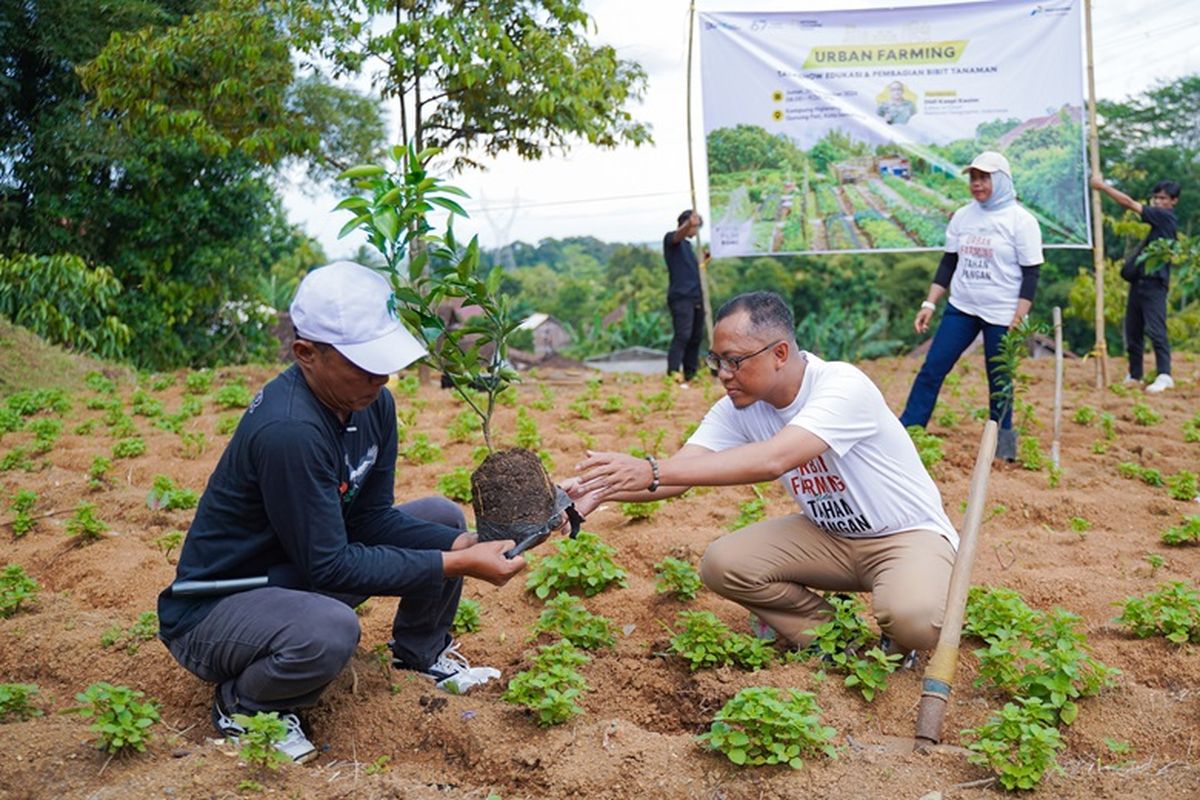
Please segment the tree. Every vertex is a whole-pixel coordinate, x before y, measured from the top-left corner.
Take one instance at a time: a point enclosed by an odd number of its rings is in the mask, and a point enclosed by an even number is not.
[[[552,152],[565,152],[575,138],[608,149],[626,143],[637,145],[651,141],[649,128],[633,119],[626,106],[642,98],[646,75],[638,64],[618,58],[613,47],[588,43],[589,16],[582,10],[582,0],[325,0],[318,2],[287,0],[286,7],[299,47],[332,63],[334,78],[359,74],[375,65],[383,67],[371,76],[384,99],[396,98],[399,107],[401,138],[421,148],[443,148],[449,155],[453,169],[482,166],[476,158],[510,152],[534,161]]]

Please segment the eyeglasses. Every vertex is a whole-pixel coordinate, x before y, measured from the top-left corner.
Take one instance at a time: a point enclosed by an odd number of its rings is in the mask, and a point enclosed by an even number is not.
[[[731,374],[736,373],[744,362],[771,349],[785,340],[778,340],[754,352],[746,355],[723,357],[711,351],[706,355],[705,363],[712,370],[718,372],[723,368],[727,369]]]

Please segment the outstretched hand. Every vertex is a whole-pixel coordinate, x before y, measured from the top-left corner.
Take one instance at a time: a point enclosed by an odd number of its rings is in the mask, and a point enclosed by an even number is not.
[[[601,498],[617,493],[645,491],[651,484],[654,477],[649,461],[625,453],[588,451],[588,458],[576,465],[581,487],[586,491],[598,493]]]

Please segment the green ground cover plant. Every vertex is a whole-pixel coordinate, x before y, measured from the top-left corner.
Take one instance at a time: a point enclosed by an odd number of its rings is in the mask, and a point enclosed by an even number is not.
[[[156,701],[141,701],[145,693],[123,686],[110,684],[106,682],[92,683],[84,692],[76,694],[76,700],[84,705],[74,710],[80,715],[93,720],[90,730],[98,736],[95,743],[99,749],[115,754],[133,751],[143,752],[148,742],[152,737],[148,729],[160,719]]]
[[[0,723],[25,720],[42,715],[42,710],[33,705],[32,700],[39,692],[39,687],[35,684],[7,683],[0,683]]]
[[[153,640],[157,636],[159,625],[157,614],[151,611],[141,613],[136,621],[128,628],[123,630],[118,626],[113,626],[106,630],[101,638],[101,645],[106,648],[119,644],[124,645],[127,652],[131,656],[137,653],[143,643]]]
[[[238,736],[239,755],[248,765],[274,770],[291,760],[275,746],[286,738],[287,730],[285,722],[280,719],[278,712],[260,712],[253,715],[235,714],[233,718],[245,731]]]
[[[731,530],[737,530],[764,519],[766,515],[766,501],[758,486],[751,486],[754,497],[739,504],[737,515],[727,528]]]
[[[844,675],[844,686],[858,690],[865,700],[871,702],[879,692],[886,688],[887,677],[898,668],[903,658],[902,654],[887,654],[877,646],[867,647],[876,637],[864,618],[865,606],[859,596],[830,594],[824,597],[833,610],[827,621],[808,631],[813,638],[802,654],[819,658],[835,671]]]
[[[439,494],[462,503],[468,503],[472,501],[471,480],[471,470],[465,467],[458,467],[438,477],[437,490]]]
[[[133,392],[131,399],[131,410],[134,415],[142,416],[150,418],[159,417],[163,415],[165,408],[162,401],[154,397],[144,390],[138,389]]]
[[[1041,448],[1040,443],[1035,436],[1020,436],[1018,447],[1018,461],[1023,469],[1034,471],[1042,470],[1047,465],[1047,459]]]
[[[482,430],[481,420],[471,409],[464,409],[453,418],[446,430],[449,441],[456,442],[471,442]]]
[[[683,658],[692,670],[732,665],[755,672],[770,665],[774,657],[774,652],[770,643],[749,635],[734,632],[711,612],[703,611],[682,611],[677,615],[676,628],[670,641],[670,651]]]
[[[192,395],[203,395],[209,393],[213,379],[213,372],[209,369],[202,369],[194,371],[188,373],[185,378],[185,392]]]
[[[1162,419],[1161,415],[1144,402],[1138,402],[1133,405],[1132,412],[1133,420],[1136,425],[1143,426],[1152,426],[1158,424]]]
[[[1185,421],[1183,425],[1183,438],[1186,443],[1193,443],[1200,442],[1200,412],[1190,419]]]
[[[1161,536],[1161,540],[1164,544],[1175,546],[1200,543],[1200,515],[1193,515],[1185,518],[1180,525],[1169,527]]]
[[[588,596],[594,595],[614,584],[623,587],[627,586],[626,572],[613,561],[615,549],[590,532],[581,531],[576,539],[563,539],[558,542],[554,553],[540,557],[531,557],[532,564],[526,582],[526,588],[543,601],[553,593],[578,589]]]
[[[944,451],[942,445],[942,439],[935,435],[930,433],[920,426],[912,425],[907,428],[909,435],[917,449],[922,464],[931,475],[935,466],[944,459]]]
[[[530,450],[536,451],[542,446],[542,439],[536,421],[528,413],[524,407],[518,410],[516,422],[516,446]]]
[[[18,564],[8,563],[0,574],[0,618],[9,618],[18,612],[23,604],[36,602],[39,587],[38,583],[26,573],[23,567]]]
[[[1197,474],[1187,470],[1182,470],[1166,480],[1172,499],[1189,502],[1200,495]]]
[[[410,443],[400,452],[403,458],[413,464],[428,464],[442,459],[442,452],[441,447],[431,442],[425,433],[416,433]]]
[[[1085,425],[1089,425],[1097,419],[1098,415],[1095,409],[1087,405],[1077,408],[1072,418],[1076,424]]]
[[[619,506],[621,513],[631,521],[639,521],[648,520],[653,517],[656,512],[665,505],[665,501],[657,500],[659,501],[637,502],[620,502]]]
[[[231,435],[236,429],[241,419],[240,415],[230,414],[219,418],[216,425],[215,432],[219,435]]]
[[[553,644],[540,647],[530,668],[517,674],[509,683],[501,699],[507,702],[522,706],[534,714],[537,724],[544,727],[563,723],[584,712],[576,701],[589,687],[577,668],[589,662],[590,658],[568,641],[564,640]]]
[[[146,443],[142,438],[135,436],[131,436],[121,439],[112,446],[112,455],[114,459],[118,459],[133,458],[144,454],[146,450]]]
[[[671,594],[677,599],[683,601],[693,601],[702,587],[702,582],[696,569],[690,562],[674,557],[667,557],[654,565],[656,580],[655,588],[658,594]]]
[[[557,634],[577,647],[587,650],[614,646],[615,638],[612,622],[605,617],[591,613],[578,598],[566,593],[560,593],[546,603],[546,607],[533,627],[534,634],[545,633]]]
[[[1122,462],[1118,464],[1118,472],[1123,477],[1131,479],[1138,479],[1150,486],[1159,487],[1165,485],[1160,470],[1153,468],[1143,467],[1132,462]]]
[[[184,540],[185,536],[184,532],[180,530],[170,530],[155,538],[154,543],[160,550],[163,554],[164,558],[168,563],[172,563],[170,557],[172,552],[176,549],[180,547]]]
[[[1055,725],[1056,709],[1036,698],[1019,698],[1014,702],[1007,703],[1001,710],[993,712],[987,721],[976,728],[964,730],[963,734],[969,741],[969,762],[992,769],[1003,788],[1010,790],[1034,788],[1049,770],[1061,771],[1056,762],[1056,753],[1065,746]]]
[[[248,387],[242,384],[232,383],[221,387],[213,394],[212,399],[219,409],[243,409],[248,408],[253,399],[253,395]]]
[[[31,513],[37,503],[38,497],[37,493],[30,490],[20,489],[14,495],[10,503],[10,508],[14,515],[13,520],[9,523],[14,538],[21,538],[36,528],[38,523],[37,519],[33,517]]]
[[[107,476],[112,468],[112,460],[104,456],[95,456],[88,470],[88,488],[94,491],[102,489],[107,487],[111,481]]]
[[[719,710],[709,730],[697,738],[708,748],[722,752],[736,765],[761,765],[786,764],[797,770],[803,765],[804,759],[823,754],[828,757],[836,757],[836,749],[831,743],[836,733],[835,729],[821,723],[821,711],[812,692],[768,687],[750,687],[741,690]]]
[[[1134,635],[1140,638],[1163,636],[1173,643],[1181,645],[1191,642],[1200,642],[1200,594],[1195,587],[1180,580],[1159,585],[1158,589],[1141,597],[1129,597],[1120,603],[1123,611],[1116,621],[1128,627]]]
[[[461,598],[451,625],[451,629],[455,634],[472,633],[478,631],[481,626],[481,605],[479,601],[469,598]]]
[[[96,516],[96,505],[88,502],[82,502],[77,505],[73,517],[66,522],[66,532],[70,535],[75,537],[78,543],[85,544],[97,541],[109,530],[109,526]]]
[[[199,497],[196,491],[177,486],[169,476],[159,474],[154,476],[151,488],[146,498],[146,506],[152,510],[185,510],[197,507]]]
[[[38,418],[30,421],[27,425],[27,429],[34,434],[34,440],[29,452],[34,455],[39,455],[47,453],[52,449],[60,436],[63,424],[61,420],[53,418]]]
[[[63,389],[42,388],[16,392],[7,397],[5,403],[7,408],[23,417],[28,417],[44,411],[57,415],[63,415],[71,410],[71,402],[67,393]]]

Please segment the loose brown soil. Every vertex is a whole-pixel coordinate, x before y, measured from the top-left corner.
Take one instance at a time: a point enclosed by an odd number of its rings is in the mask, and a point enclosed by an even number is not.
[[[489,454],[471,476],[472,504],[477,519],[484,519],[497,524],[544,524],[552,515],[555,499],[555,488],[537,454],[525,449],[510,449]]]
[[[0,798],[231,798],[257,795],[239,782],[257,779],[269,796],[293,798],[560,798],[918,798],[934,790],[956,799],[1000,796],[983,771],[964,760],[959,730],[981,723],[1003,699],[972,687],[977,662],[965,647],[945,725],[946,748],[927,755],[889,752],[886,738],[912,735],[920,672],[900,673],[871,705],[807,663],[786,665],[753,674],[727,669],[694,673],[666,655],[667,625],[685,607],[709,610],[742,631],[747,619],[739,609],[705,591],[688,607],[655,593],[653,564],[669,554],[697,559],[753,495],[749,486],[693,491],[640,524],[627,522],[613,503],[593,513],[586,526],[616,548],[630,585],[586,599],[590,611],[610,617],[623,633],[614,649],[598,652],[582,670],[592,688],[576,721],[545,731],[500,698],[502,682],[461,697],[438,694],[424,681],[382,668],[376,648],[388,638],[394,600],[373,598],[363,615],[359,653],[305,720],[322,754],[312,763],[262,775],[241,764],[232,749],[213,742],[207,715],[212,689],[179,668],[159,642],[102,648],[101,635],[113,625],[128,628],[173,577],[173,566],[154,543],[165,531],[186,529],[192,512],[150,510],[144,501],[156,473],[200,491],[229,437],[215,433],[222,412],[210,400],[188,429],[205,433],[208,449],[193,459],[178,437],[135,417],[148,445],[147,455],[115,462],[112,487],[90,492],[86,472],[93,458],[112,449],[100,411],[86,410],[83,389],[43,470],[0,472],[4,499],[20,488],[37,491],[40,527],[19,540],[0,530],[4,561],[22,564],[43,586],[37,603],[0,623],[0,681],[38,683],[44,717],[0,725]],[[1114,622],[1114,602],[1169,580],[1195,581],[1200,572],[1200,547],[1166,548],[1159,533],[1200,508],[1116,473],[1119,461],[1137,461],[1169,474],[1200,468],[1200,444],[1183,443],[1182,422],[1200,409],[1197,357],[1181,356],[1175,374],[1179,387],[1160,396],[1123,396],[1093,389],[1093,363],[1068,362],[1062,445],[1063,483],[1050,489],[1046,473],[999,465],[992,476],[974,581],[1014,587],[1037,609],[1060,605],[1082,616],[1097,658],[1123,671],[1115,686],[1081,703],[1078,721],[1064,732],[1063,775],[1050,775],[1031,796],[1039,798],[1200,798],[1200,651],[1158,639],[1136,640]],[[694,737],[736,691],[755,684],[814,690],[841,749],[837,760],[816,759],[797,771],[785,768],[742,769],[696,745]],[[663,449],[672,450],[720,392],[698,380],[689,390],[671,389],[675,408],[634,421],[640,399],[663,390],[659,379],[608,378],[604,390],[625,397],[625,411],[581,420],[567,407],[585,388],[568,380],[548,381],[557,401],[549,412],[529,408],[563,477],[589,448],[628,450],[664,431]],[[148,752],[109,761],[91,746],[87,722],[69,713],[75,693],[100,680],[131,685],[161,702],[163,722]],[[528,663],[530,627],[542,608],[519,576],[502,589],[470,581],[465,593],[483,603],[481,631],[461,637],[464,653],[511,676]],[[960,384],[943,389],[943,403],[965,421],[930,429],[945,437],[946,458],[936,469],[948,514],[959,523],[981,427],[965,413],[987,402],[978,356],[959,366]],[[429,386],[397,405],[421,404],[420,425],[444,450],[444,461],[424,466],[398,465],[398,499],[433,493],[438,474],[469,463],[473,443],[448,443],[443,432],[460,407],[446,393]],[[894,409],[901,405],[919,362],[898,358],[864,364]],[[91,501],[112,530],[95,545],[74,546],[63,527],[80,501]],[[1051,450],[1052,364],[1028,364],[1042,447]],[[1117,416],[1117,438],[1103,455],[1091,452],[1100,430],[1068,421],[1084,403]],[[1155,427],[1136,426],[1130,410],[1141,399],[1165,417]],[[787,513],[791,504],[778,486],[767,493],[769,514]],[[177,386],[157,394],[173,413],[182,401],[182,375]],[[497,431],[515,431],[515,408],[501,408]],[[0,452],[30,441],[31,433],[4,434]],[[521,406],[541,396],[532,380],[518,390]],[[269,378],[274,370],[241,370],[253,386]],[[93,434],[71,434],[74,425],[97,419]],[[1153,552],[1167,561],[1155,572],[1143,557]],[[1071,518],[1086,518],[1093,528],[1073,533]],[[1115,754],[1105,741],[1130,744],[1129,753]],[[12,518],[4,500],[0,528]]]

